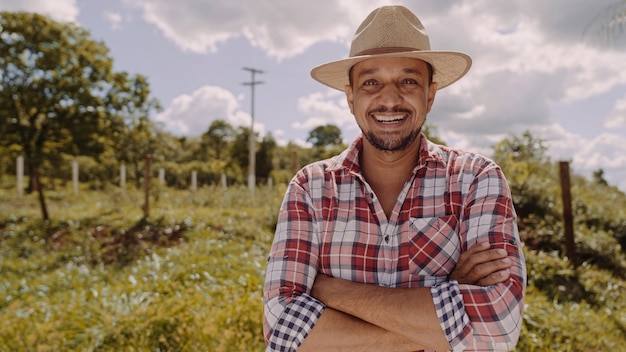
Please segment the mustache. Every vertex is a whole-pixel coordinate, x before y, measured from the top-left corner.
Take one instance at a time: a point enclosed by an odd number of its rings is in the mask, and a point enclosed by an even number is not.
[[[408,109],[397,106],[395,106],[391,108],[385,106],[382,106],[375,108],[368,111],[368,115],[370,115],[376,113],[403,113],[410,114],[412,111]]]

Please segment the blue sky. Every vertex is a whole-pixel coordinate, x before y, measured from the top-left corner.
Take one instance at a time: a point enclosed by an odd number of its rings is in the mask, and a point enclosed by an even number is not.
[[[418,1],[332,0],[305,1],[297,0],[177,0],[0,0],[0,10],[23,10],[44,13],[60,21],[76,22],[109,47],[117,69],[147,76],[154,94],[165,109],[151,118],[176,135],[196,136],[207,130],[212,120],[223,119],[234,125],[250,125],[250,87],[242,84],[251,80],[251,74],[242,67],[250,67],[266,71],[255,78],[262,82],[255,89],[255,129],[263,134],[270,133],[282,144],[291,141],[304,144],[310,130],[320,124],[333,123],[341,128],[347,143],[359,133],[342,93],[328,89],[310,78],[309,72],[316,65],[346,57],[353,32],[372,9],[383,4],[403,4],[418,15],[428,30],[433,49],[464,51],[474,57],[473,67],[464,79],[437,93],[434,107],[428,118],[449,145],[490,155],[492,145],[510,134],[520,134],[527,130],[545,140],[552,160],[570,160],[575,171],[589,176],[594,169],[602,168],[608,181],[626,191],[626,32],[609,45],[593,34],[611,6],[620,0],[498,0],[422,0]]]

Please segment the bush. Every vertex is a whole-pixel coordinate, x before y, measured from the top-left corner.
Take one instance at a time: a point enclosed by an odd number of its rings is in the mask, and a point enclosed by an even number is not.
[[[262,290],[264,267],[283,190],[258,189],[254,197],[245,189],[202,188],[196,193],[167,189],[153,207],[154,218],[143,219],[141,215],[141,195],[131,192],[123,194],[89,193],[90,201],[67,202],[69,196],[54,198],[49,207],[68,206],[64,214],[73,216],[46,223],[39,222],[28,210],[24,215],[9,215],[21,211],[18,207],[0,218],[0,270],[4,278],[0,284],[0,351],[150,350],[158,351],[208,350],[213,351],[260,350],[264,348],[262,333]],[[22,205],[36,202],[34,196],[21,199]],[[210,206],[194,204],[193,199]],[[212,206],[220,203],[229,207]]]
[[[36,194],[17,197],[13,188],[0,189],[0,218],[0,351],[197,351],[257,351],[265,349],[262,334],[262,289],[266,259],[276,223],[277,212],[286,186],[280,183],[274,190],[259,186],[253,196],[247,188],[203,186],[195,192],[164,187],[151,194],[151,215],[145,219],[141,209],[144,201],[142,192],[111,187],[103,191],[74,193],[68,190],[48,191],[52,221],[40,222]],[[537,351],[626,350],[626,283],[620,275],[619,247],[609,231],[601,232],[588,228],[586,223],[576,224],[578,250],[587,260],[575,269],[563,255],[560,221],[533,216],[519,226],[527,244],[528,286],[522,332],[518,351]]]

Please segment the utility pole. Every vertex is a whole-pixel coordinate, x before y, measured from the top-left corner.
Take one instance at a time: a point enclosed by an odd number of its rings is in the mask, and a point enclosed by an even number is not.
[[[251,81],[242,84],[251,86],[251,120],[249,140],[249,165],[248,186],[251,193],[254,193],[256,180],[255,177],[255,148],[254,125],[254,99],[255,85],[264,83],[260,81],[255,81],[255,74],[259,73],[264,73],[264,71],[252,68],[244,67],[243,69],[251,72]]]

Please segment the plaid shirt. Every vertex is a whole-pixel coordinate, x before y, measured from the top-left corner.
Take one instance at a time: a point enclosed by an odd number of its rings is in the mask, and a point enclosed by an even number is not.
[[[298,348],[325,309],[325,305],[309,294],[318,272],[352,281],[389,287],[430,287],[441,326],[454,350],[509,350],[514,348],[521,330],[526,273],[526,268],[516,223],[516,217],[507,183],[499,167],[491,161],[479,155],[457,151],[431,143],[421,135],[421,149],[416,166],[401,192],[391,215],[387,218],[378,200],[360,172],[359,153],[362,147],[362,136],[339,156],[309,165],[298,172],[290,183],[280,210],[275,236],[268,261],[264,289],[264,333],[269,351],[292,351]],[[489,241],[493,248],[504,248],[514,263],[508,281],[488,287],[461,284],[448,279],[462,252],[479,241]]]

